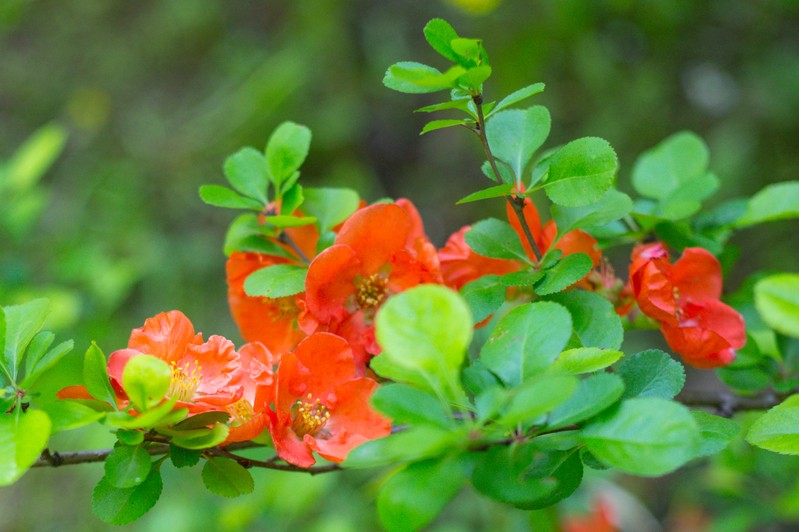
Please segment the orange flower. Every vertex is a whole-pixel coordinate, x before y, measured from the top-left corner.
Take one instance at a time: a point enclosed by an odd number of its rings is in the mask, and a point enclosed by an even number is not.
[[[300,343],[293,353],[284,354],[275,375],[274,394],[271,399],[275,410],[267,410],[269,430],[278,456],[291,464],[307,468],[315,463],[314,452],[326,459],[335,462],[343,461],[351,449],[368,440],[385,436],[390,433],[390,421],[371,408],[370,399],[378,384],[370,378],[356,376],[356,368],[352,349],[344,339],[329,333],[315,333]]]
[[[428,241],[414,216],[415,210],[406,200],[398,204],[381,203],[367,207],[353,214],[343,225],[335,240],[335,244],[322,252],[311,262],[306,279],[306,300],[308,311],[299,321],[305,332],[326,331],[340,335],[349,341],[353,348],[358,366],[365,367],[370,355],[378,354],[380,350],[375,341],[373,321],[377,310],[387,297],[423,283],[440,283],[442,279],[435,248]]]
[[[443,248],[438,251],[441,270],[445,285],[458,291],[466,284],[486,275],[502,275],[516,271],[520,268],[520,264],[515,261],[485,257],[474,252],[465,241],[465,235],[471,226],[464,226],[450,237]]]

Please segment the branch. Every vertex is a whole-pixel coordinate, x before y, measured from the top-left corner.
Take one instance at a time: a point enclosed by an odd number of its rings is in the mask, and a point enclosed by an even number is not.
[[[727,392],[684,391],[674,399],[686,406],[713,408],[717,415],[728,418],[733,416],[737,412],[752,410],[767,410],[781,403],[788,395],[771,392],[760,396],[748,397],[735,395]]]

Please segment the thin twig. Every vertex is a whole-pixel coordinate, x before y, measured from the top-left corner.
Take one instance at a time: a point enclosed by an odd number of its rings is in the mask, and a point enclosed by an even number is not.
[[[278,237],[279,241],[291,247],[291,248],[297,255],[297,256],[307,264],[310,264],[311,260],[307,257],[286,231],[282,231]]]
[[[788,396],[783,394],[769,393],[760,396],[750,397],[738,396],[728,392],[716,392],[684,391],[677,396],[676,400],[686,406],[711,408],[717,415],[730,418],[737,412],[752,410],[767,410],[781,403]]]

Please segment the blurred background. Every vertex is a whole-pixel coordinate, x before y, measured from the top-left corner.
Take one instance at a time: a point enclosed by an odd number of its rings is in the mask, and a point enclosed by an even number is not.
[[[108,353],[125,345],[130,330],[161,310],[182,309],[200,331],[241,340],[227,311],[222,240],[233,213],[205,206],[196,195],[199,184],[221,183],[224,158],[245,144],[262,148],[275,125],[288,119],[310,126],[315,137],[302,176],[306,184],[354,187],[367,199],[408,196],[420,208],[431,239],[439,246],[460,226],[503,209],[486,201],[456,208],[453,202],[484,184],[479,143],[458,128],[418,136],[427,117],[411,110],[436,101],[436,95],[406,96],[384,88],[380,80],[389,63],[412,59],[442,67],[445,63],[425,43],[421,30],[430,17],[447,18],[464,37],[483,37],[495,72],[485,91],[489,101],[533,82],[545,81],[548,89],[535,100],[549,108],[554,122],[546,148],[586,135],[604,137],[616,148],[621,164],[619,188],[630,192],[629,175],[636,156],[676,131],[690,129],[704,137],[711,148],[711,169],[722,178],[722,189],[707,205],[755,192],[767,184],[799,177],[799,2],[792,0],[645,0],[423,0],[164,1],[100,2],[92,0],[1,0],[0,7],[0,160],[11,166],[20,146],[38,130],[39,166],[50,169],[0,193],[0,303],[10,304],[45,295],[55,304],[48,326],[62,338],[75,338],[77,350],[49,379],[67,383],[79,379],[81,354],[93,339]],[[376,528],[372,495],[382,478],[353,474],[315,478],[256,471],[256,493],[231,501],[205,494],[197,471],[177,471],[165,466],[165,494],[155,509],[129,528],[137,530],[264,529],[362,530]],[[91,489],[102,474],[101,465],[30,471],[16,486],[0,489],[0,530],[105,529],[89,510]],[[684,531],[683,522],[745,530],[748,517],[740,517],[743,487],[726,477],[726,457],[703,469],[705,483],[690,482],[690,498],[673,496],[682,478],[668,478],[658,483],[630,480],[618,498],[634,492],[643,505],[628,501],[626,506]],[[780,222],[739,233],[732,242],[742,250],[727,282],[732,291],[752,272],[765,268],[797,271],[799,235],[794,222]],[[435,530],[528,529],[536,516],[494,505],[465,491],[435,524]],[[106,447],[114,441],[102,431],[61,435],[52,448]],[[608,484],[601,474],[563,507],[580,513],[593,508],[595,487]],[[773,522],[790,520],[799,510],[796,496],[774,511]],[[754,471],[769,472],[768,459],[742,448]],[[752,502],[755,513],[775,502]],[[778,482],[780,477],[765,475],[761,482]]]

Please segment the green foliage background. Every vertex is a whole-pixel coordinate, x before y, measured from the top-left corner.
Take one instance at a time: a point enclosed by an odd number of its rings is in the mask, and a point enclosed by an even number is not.
[[[57,304],[48,326],[62,338],[76,338],[76,352],[50,378],[67,382],[79,373],[80,354],[92,338],[108,352],[123,346],[131,329],[162,310],[181,308],[205,334],[218,333],[239,340],[226,306],[222,239],[230,214],[204,206],[195,193],[200,184],[221,181],[223,159],[244,144],[262,148],[271,129],[287,118],[311,127],[315,138],[302,178],[309,184],[354,186],[367,200],[387,196],[411,198],[420,208],[430,237],[439,245],[460,226],[502,209],[482,202],[455,208],[454,201],[483,185],[479,145],[461,131],[448,130],[417,136],[426,118],[410,111],[434,100],[407,97],[385,89],[380,82],[388,64],[410,58],[437,63],[420,32],[428,19],[443,15],[465,36],[483,36],[495,70],[485,96],[503,95],[532,82],[545,81],[548,88],[536,101],[548,107],[554,120],[549,147],[587,134],[606,138],[620,155],[620,188],[628,190],[631,165],[637,155],[675,131],[689,128],[708,140],[712,167],[724,184],[714,202],[752,193],[769,183],[797,178],[799,135],[799,4],[790,0],[636,1],[520,0],[384,1],[350,0],[126,2],[7,0],[0,3],[0,160],[6,160],[31,132],[54,120],[68,131],[67,148],[38,186],[48,194],[45,208],[30,227],[0,227],[0,303],[12,304],[44,294]],[[353,530],[376,527],[371,499],[380,479],[357,473],[317,478],[257,471],[255,494],[230,501],[205,494],[199,477],[165,468],[165,497],[134,529],[243,529],[253,527]],[[18,485],[0,490],[0,529],[48,530],[63,525],[87,530],[103,528],[89,512],[90,489],[102,473],[100,464],[56,471],[32,470]],[[742,250],[727,287],[734,290],[745,276],[762,267],[796,271],[799,253],[795,222],[777,222],[759,230],[757,240],[742,232],[735,242]],[[527,527],[528,515],[501,508],[464,493],[439,520],[451,529]],[[107,434],[83,432],[56,440],[59,449],[110,445]],[[659,517],[669,510],[660,502],[651,507]],[[639,482],[644,494],[653,484]]]

